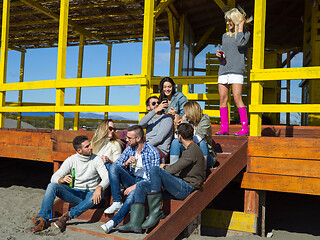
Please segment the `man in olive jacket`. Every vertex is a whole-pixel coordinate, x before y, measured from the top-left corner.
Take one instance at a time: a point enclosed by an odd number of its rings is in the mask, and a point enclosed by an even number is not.
[[[162,205],[162,187],[171,194],[174,199],[183,200],[196,189],[200,188],[204,180],[204,157],[202,151],[198,145],[193,142],[193,127],[187,123],[183,123],[178,126],[177,135],[179,140],[185,148],[180,159],[178,161],[171,165],[160,164],[160,167],[156,166],[151,167],[150,178],[151,182],[143,181],[138,182],[136,186],[135,197],[134,195],[135,201],[131,206],[130,215],[130,223],[117,227],[118,230],[124,232],[134,232],[139,233],[146,229],[153,227],[158,223],[160,219],[164,217],[164,213],[161,209]],[[146,221],[144,221],[145,213],[145,201],[147,195],[149,210],[149,216]]]

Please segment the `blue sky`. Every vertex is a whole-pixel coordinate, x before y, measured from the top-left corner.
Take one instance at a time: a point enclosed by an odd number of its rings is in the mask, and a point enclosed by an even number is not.
[[[56,78],[57,48],[49,48],[47,49],[33,49],[27,50],[25,64],[25,70],[24,81],[52,80]],[[121,76],[127,74],[139,75],[141,70],[142,43],[127,43],[125,44],[115,44],[112,48],[112,53],[111,76]],[[107,47],[103,45],[97,45],[95,46],[86,46],[84,52],[83,77],[100,77],[106,75],[106,69]],[[120,87],[111,87],[110,94],[110,104],[115,105],[135,105],[139,104],[139,86],[122,86]],[[155,76],[167,76],[169,73],[169,64],[170,46],[169,42],[157,42],[155,50]],[[55,89],[46,89],[44,90],[33,90],[23,91],[23,102],[42,102],[51,103],[55,102]],[[104,104],[105,88],[101,87],[82,88],[81,104]],[[8,69],[7,82],[19,82],[20,53],[13,51],[9,51],[8,58]],[[68,47],[67,54],[67,61],[66,78],[76,78],[77,73],[78,47]],[[206,63],[205,58],[206,53],[216,51],[215,46],[208,46],[195,58],[195,67],[200,68],[205,68]],[[292,89],[291,101],[297,103],[301,103],[301,90],[298,86],[300,81],[291,81]],[[65,103],[75,103],[75,89],[66,89],[65,99]],[[6,101],[17,101],[18,97],[18,91],[13,91],[6,94]],[[298,54],[292,61],[292,66],[295,67],[301,66],[302,58],[302,54]],[[138,119],[138,113],[115,113],[110,115],[125,115],[134,120]],[[200,93],[205,92],[205,85],[199,85],[194,89]],[[198,73],[195,75],[202,75],[206,73]],[[285,95],[283,90],[283,99],[285,99]],[[179,58],[177,53],[176,58]]]

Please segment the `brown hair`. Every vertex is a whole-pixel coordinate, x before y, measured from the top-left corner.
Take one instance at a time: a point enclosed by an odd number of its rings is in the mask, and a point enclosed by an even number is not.
[[[201,120],[203,115],[202,110],[199,104],[195,101],[188,101],[184,106],[184,110],[185,114],[188,118],[188,119],[194,123],[194,126],[198,126],[198,125]]]

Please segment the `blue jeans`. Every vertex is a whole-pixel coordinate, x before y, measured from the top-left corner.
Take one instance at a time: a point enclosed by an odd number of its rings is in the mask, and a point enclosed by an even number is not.
[[[150,173],[151,181],[151,192],[156,192],[161,191],[162,187],[163,186],[167,192],[171,194],[175,199],[180,200],[184,200],[188,195],[194,191],[194,188],[186,182],[180,178],[174,176],[165,170],[164,170],[157,166],[153,166],[151,169]]]
[[[81,214],[95,205],[92,200],[93,195],[94,191],[89,191],[72,188],[66,185],[57,183],[49,183],[44,196],[39,214],[39,216],[48,221],[51,217],[51,214],[54,201],[56,196],[67,202],[72,203],[77,205],[71,208],[69,212],[71,218],[75,218],[81,215]]]
[[[121,183],[126,188],[127,188],[142,180],[142,178],[131,175],[130,173],[120,166],[116,164],[112,164],[109,169],[109,178],[111,189],[111,193],[113,198],[113,202],[120,202],[122,201],[121,190]],[[134,190],[130,192],[130,193],[126,198],[126,199],[123,205],[117,213],[110,219],[114,221],[116,227],[121,221],[122,222],[125,217],[128,213],[130,209],[130,205],[134,202],[135,190]]]
[[[140,203],[145,203],[147,193],[152,192],[158,192],[162,190],[162,186],[165,188],[166,192],[170,193],[171,197],[178,200],[184,200],[188,195],[194,191],[194,188],[186,182],[180,178],[174,176],[165,170],[164,170],[157,166],[153,166],[150,172],[151,182],[145,181],[140,181],[137,185],[135,191],[135,202]]]
[[[207,155],[207,168],[209,168],[213,166],[214,165],[214,161],[212,156],[209,151],[207,144],[204,140],[201,140],[198,144],[198,145],[202,151],[205,158]],[[185,149],[183,145],[179,141],[176,137],[172,142],[171,145],[170,152],[170,156],[173,155],[179,156],[180,157],[182,153]],[[171,161],[171,159],[170,158],[170,164],[171,164],[175,163]]]

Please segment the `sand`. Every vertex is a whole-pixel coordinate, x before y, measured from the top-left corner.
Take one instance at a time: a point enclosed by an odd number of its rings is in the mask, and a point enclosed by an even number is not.
[[[102,239],[99,237],[85,234],[68,229],[63,233],[53,227],[39,233],[33,233],[28,230],[32,227],[31,218],[37,214],[40,208],[46,185],[48,184],[52,171],[52,166],[47,163],[39,163],[23,160],[14,160],[0,159],[1,168],[0,173],[0,239],[13,240],[23,239],[32,240],[43,239],[68,240]],[[320,239],[320,237],[305,233],[298,233],[281,230],[272,229],[273,234],[272,238],[263,238],[254,235],[248,236],[209,237],[194,235],[188,238],[192,240],[201,239],[212,240],[216,239],[227,240],[260,240],[265,239],[288,240],[309,240]],[[81,228],[103,233],[100,227],[101,223],[90,223],[76,219],[67,224],[68,226]],[[112,235],[135,239],[141,239],[146,235],[132,234],[121,234],[113,231]],[[314,227],[319,229],[319,221],[314,223]]]

